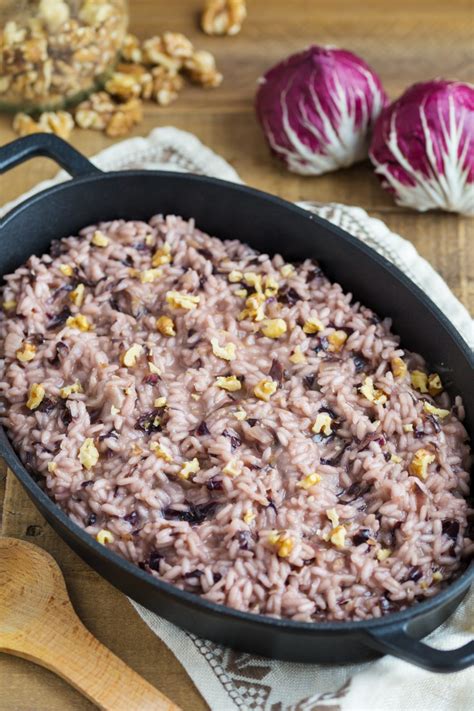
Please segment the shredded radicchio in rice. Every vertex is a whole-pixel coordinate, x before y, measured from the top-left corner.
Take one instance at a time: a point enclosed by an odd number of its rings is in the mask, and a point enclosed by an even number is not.
[[[186,521],[191,524],[199,524],[214,514],[218,505],[216,502],[209,502],[205,504],[197,505],[189,504],[189,508],[186,510],[177,510],[170,507],[166,508],[163,513],[164,517],[169,520],[175,520]]]
[[[269,374],[270,378],[281,386],[283,382],[284,378],[284,371],[283,367],[281,363],[278,359],[273,359],[270,369]]]
[[[104,531],[112,534],[108,546],[157,578],[172,572],[176,585],[213,601],[246,610],[302,620],[359,620],[390,613],[432,595],[461,572],[473,550],[467,500],[469,453],[460,397],[451,403],[447,392],[428,398],[431,404],[450,411],[443,419],[424,411],[424,400],[407,375],[394,376],[393,359],[405,359],[406,368],[431,373],[420,355],[405,353],[384,319],[353,302],[309,259],[285,271],[283,258],[259,254],[239,241],[221,242],[180,218],[155,216],[148,223],[119,221],[88,227],[75,237],[52,243],[50,256],[33,257],[5,280],[0,302],[16,305],[0,314],[0,398],[4,406],[1,420],[26,467],[63,509],[100,541]],[[284,319],[287,329],[278,338],[261,337],[262,320]],[[156,320],[165,315],[176,333],[172,338],[160,331]],[[373,402],[366,378],[387,397],[383,404]],[[331,431],[312,429],[320,414],[330,417]],[[310,317],[323,324],[316,334],[303,327]],[[92,238],[97,229],[108,239],[105,247],[94,245]],[[271,570],[272,594],[260,593]],[[351,337],[334,345],[335,329]],[[265,294],[268,276],[279,286]],[[61,390],[72,386],[77,395],[63,397]],[[432,575],[442,559],[442,581]],[[294,363],[298,345],[305,357]],[[81,263],[68,274],[63,266],[77,263]],[[423,535],[423,557],[416,547]],[[223,351],[214,353],[211,338]],[[121,360],[127,349],[136,356]],[[387,590],[397,590],[396,602]]]

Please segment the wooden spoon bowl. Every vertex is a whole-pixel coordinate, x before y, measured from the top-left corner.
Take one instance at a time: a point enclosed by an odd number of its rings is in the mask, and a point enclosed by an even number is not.
[[[1,538],[0,543],[0,651],[22,657],[48,668],[66,680],[100,708],[116,711],[180,711],[177,706],[137,674],[89,633],[75,613],[69,598],[63,576],[57,564],[50,555],[35,545],[11,538]]]

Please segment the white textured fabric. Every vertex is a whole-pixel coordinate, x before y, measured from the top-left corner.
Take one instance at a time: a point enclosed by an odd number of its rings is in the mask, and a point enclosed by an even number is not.
[[[275,661],[233,651],[183,631],[132,601],[131,602],[146,624],[162,639],[178,658],[213,711],[317,711],[325,708],[331,711],[442,711],[450,710],[463,711],[472,708],[474,689],[472,669],[447,676],[428,672],[389,656],[364,664],[345,666],[306,665]],[[472,347],[474,343],[473,322],[467,311],[427,261],[420,257],[411,243],[390,231],[384,223],[367,215],[361,208],[335,204],[299,203],[304,207],[342,227],[366,243],[394,263],[427,293],[453,323]],[[232,181],[241,182],[235,170],[221,158],[200,143],[194,135],[169,127],[155,129],[147,138],[134,138],[118,143],[103,151],[91,160],[103,170],[114,170],[140,168],[181,170],[210,175]],[[455,648],[474,638],[474,593],[471,593],[451,619],[427,639],[430,645],[443,649]],[[0,210],[3,215],[20,200],[68,177],[62,170],[54,180],[44,182]]]

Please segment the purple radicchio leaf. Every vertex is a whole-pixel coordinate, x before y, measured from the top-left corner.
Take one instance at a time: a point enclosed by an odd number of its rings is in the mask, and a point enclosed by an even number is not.
[[[375,128],[370,149],[370,157],[383,187],[393,194],[397,204],[421,211],[440,209],[470,215],[474,214],[474,201],[472,197],[474,178],[474,134],[472,118],[474,111],[474,87],[468,83],[438,79],[412,85],[400,97],[384,110]]]
[[[270,69],[260,81],[256,99],[256,111],[269,146],[273,153],[284,162],[290,171],[306,175],[317,175],[348,166],[367,157],[368,136],[386,101],[386,96],[379,78],[361,58],[345,50],[314,45],[289,57]]]

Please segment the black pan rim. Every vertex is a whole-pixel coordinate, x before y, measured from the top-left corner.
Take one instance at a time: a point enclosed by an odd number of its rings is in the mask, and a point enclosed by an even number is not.
[[[227,606],[211,602],[198,595],[180,589],[142,570],[137,566],[95,541],[93,537],[69,518],[62,510],[41,488],[22,464],[2,427],[0,435],[0,452],[22,484],[33,498],[67,529],[72,537],[80,540],[84,547],[91,550],[99,558],[141,581],[145,584],[191,608],[199,607],[204,611],[218,616],[265,627],[271,627],[303,635],[327,632],[343,634],[350,632],[370,632],[389,625],[404,624],[423,616],[467,589],[474,579],[474,562],[441,592],[422,602],[418,602],[401,611],[389,613],[381,617],[357,621],[335,622],[303,622],[240,611]],[[320,217],[281,198],[248,186],[206,176],[171,171],[123,170],[125,171],[97,172],[54,185],[32,196],[15,207],[0,220],[1,227],[6,226],[22,212],[43,199],[75,187],[76,185],[120,178],[147,177],[172,177],[187,182],[212,184],[252,195],[310,220],[362,252],[364,256],[394,276],[402,288],[409,290],[435,317],[448,332],[450,337],[474,369],[474,354],[457,330],[442,312],[422,290],[398,268],[377,252],[341,228]]]

